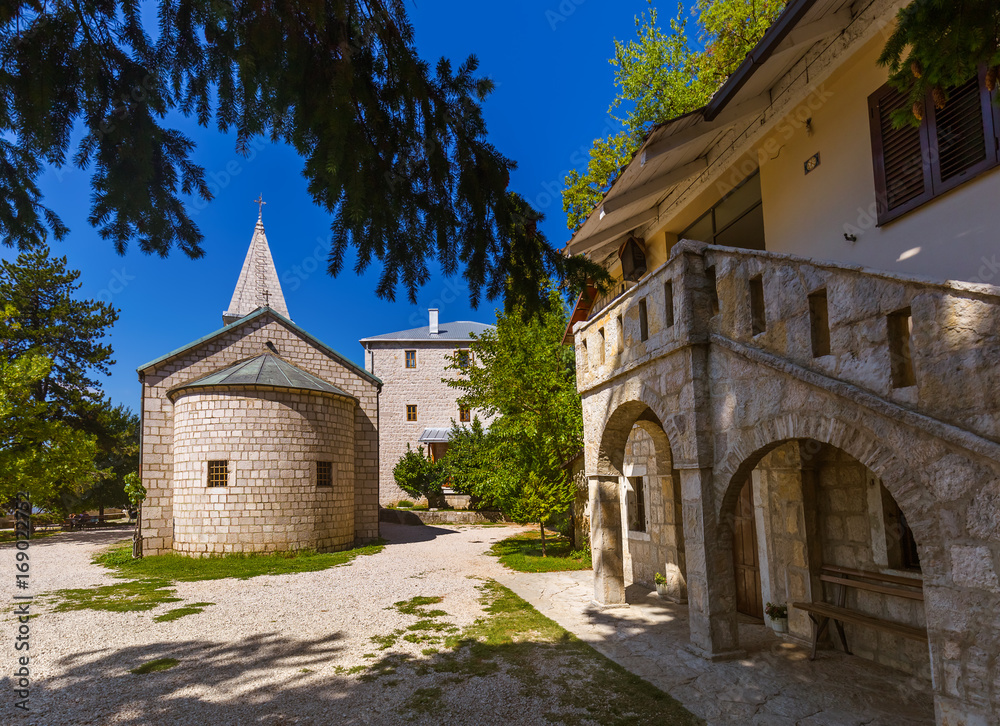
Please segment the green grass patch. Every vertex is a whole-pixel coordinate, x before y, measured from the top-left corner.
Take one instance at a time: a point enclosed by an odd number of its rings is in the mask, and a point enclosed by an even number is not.
[[[443,699],[443,690],[439,687],[417,688],[403,706],[401,710],[414,716],[421,715],[428,715],[439,713],[443,710],[442,697]]]
[[[367,665],[356,665],[351,667],[337,666],[335,667],[334,672],[338,675],[354,675],[362,672],[367,669]]]
[[[125,581],[116,584],[83,589],[68,589],[56,591],[44,597],[54,604],[53,611],[58,612],[72,611],[88,609],[115,612],[129,612],[150,610],[162,604],[181,601],[175,594],[170,582],[163,580],[142,579]]]
[[[161,658],[150,661],[128,671],[134,674],[145,674],[167,670],[178,665],[179,661],[174,658]]]
[[[544,572],[582,570],[592,569],[591,556],[589,550],[572,550],[571,542],[567,538],[555,535],[546,537],[546,557],[542,557],[540,533],[536,532],[529,532],[516,535],[496,543],[490,548],[490,553],[499,557],[501,564],[513,570],[521,572]]]
[[[4,530],[0,532],[0,544],[8,542],[17,541],[16,530]],[[51,536],[61,534],[61,530],[50,530],[40,531],[36,530],[31,536],[29,541]]]
[[[167,622],[175,620],[188,615],[200,614],[206,607],[216,604],[208,602],[200,602],[194,603],[170,610],[163,614],[157,616],[153,618],[155,622]]]
[[[198,581],[230,578],[247,579],[264,575],[274,575],[317,571],[348,564],[359,556],[376,554],[384,549],[386,542],[382,540],[376,543],[345,551],[329,553],[317,553],[309,550],[264,554],[250,554],[238,553],[200,558],[189,557],[179,554],[158,555],[135,559],[131,557],[131,542],[122,543],[94,557],[94,562],[115,570],[117,576],[132,578],[143,578],[173,581]]]
[[[370,640],[381,650],[386,650],[394,646],[398,640],[400,635],[405,631],[398,630],[386,635],[375,635],[370,637]]]
[[[438,609],[427,610],[425,606],[435,604],[442,602],[443,597],[439,596],[416,596],[409,600],[397,602],[392,606],[402,614],[425,618],[434,618],[448,615],[448,612]]]

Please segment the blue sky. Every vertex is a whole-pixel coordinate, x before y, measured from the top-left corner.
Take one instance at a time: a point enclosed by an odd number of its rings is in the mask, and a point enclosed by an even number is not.
[[[205,168],[216,199],[194,212],[204,236],[205,257],[191,261],[177,251],[165,259],[131,250],[121,257],[87,223],[90,196],[88,172],[72,169],[48,170],[41,181],[46,200],[72,229],[66,240],[53,244],[54,253],[67,256],[72,267],[81,270],[82,296],[108,300],[122,311],[110,337],[117,362],[103,386],[114,402],[138,408],[139,391],[135,367],[219,328],[253,232],[259,193],[265,197],[264,226],[293,321],[350,359],[362,363],[361,337],[427,324],[427,307],[440,307],[442,321],[469,320],[493,322],[495,303],[484,301],[473,311],[463,279],[435,274],[411,306],[401,293],[395,303],[376,298],[377,269],[358,277],[348,268],[335,279],[324,273],[330,218],[308,197],[300,158],[287,147],[260,142],[248,159],[235,152],[233,138],[201,128],[186,118],[172,120],[197,142],[196,161]],[[440,0],[421,0],[407,4],[421,57],[432,62],[443,55],[457,62],[474,52],[480,59],[480,72],[493,78],[497,88],[485,107],[491,142],[519,164],[511,185],[547,217],[542,229],[557,248],[569,238],[559,194],[566,171],[583,167],[591,140],[608,132],[607,108],[613,97],[612,41],[634,36],[634,17],[646,9],[646,0],[510,0],[504,3],[465,4]],[[17,256],[10,248],[0,248],[3,259]],[[674,14],[672,6],[663,8],[664,17]]]

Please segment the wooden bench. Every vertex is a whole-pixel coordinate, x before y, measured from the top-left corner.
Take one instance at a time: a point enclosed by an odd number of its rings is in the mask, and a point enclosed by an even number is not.
[[[926,643],[927,639],[926,629],[885,620],[868,615],[846,607],[846,596],[848,588],[879,593],[923,602],[922,582],[918,579],[827,565],[821,568],[819,578],[821,582],[836,586],[836,604],[792,602],[792,607],[807,612],[812,622],[812,647],[810,660],[815,660],[818,641],[828,629],[829,622],[833,620],[845,652],[851,654],[844,631],[843,623],[849,622]]]

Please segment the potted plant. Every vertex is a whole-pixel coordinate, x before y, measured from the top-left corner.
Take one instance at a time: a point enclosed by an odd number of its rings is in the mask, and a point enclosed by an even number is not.
[[[654,584],[659,597],[663,599],[667,599],[667,581],[664,575],[657,571],[654,576]]]
[[[787,609],[787,605],[778,605],[768,602],[765,608],[765,613],[771,621],[771,627],[777,633],[788,633]]]

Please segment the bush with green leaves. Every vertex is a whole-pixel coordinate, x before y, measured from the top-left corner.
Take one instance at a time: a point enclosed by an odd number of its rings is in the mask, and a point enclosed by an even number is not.
[[[445,478],[442,467],[424,454],[424,449],[421,445],[414,451],[407,443],[407,451],[394,468],[393,473],[396,484],[405,492],[415,497],[425,497],[430,498],[442,494],[442,488]]]

